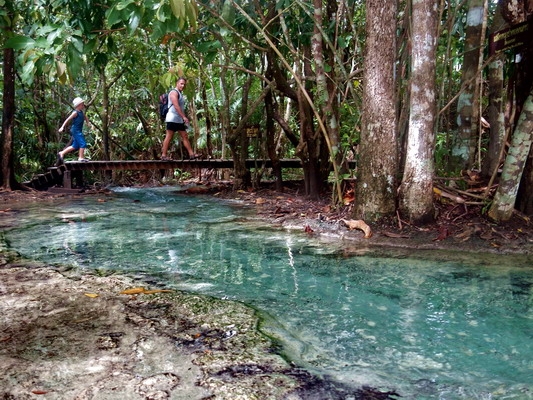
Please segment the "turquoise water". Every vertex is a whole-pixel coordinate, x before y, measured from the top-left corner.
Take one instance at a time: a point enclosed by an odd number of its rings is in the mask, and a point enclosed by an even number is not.
[[[532,399],[533,395],[533,265],[527,257],[494,256],[447,257],[456,261],[440,261],[407,257],[345,256],[341,244],[326,244],[305,234],[271,229],[239,207],[210,198],[177,195],[175,187],[154,189],[115,189],[114,195],[101,199],[90,197],[43,204],[19,212],[2,225],[16,225],[16,229],[4,229],[6,238],[12,247],[25,256],[43,261],[106,271],[120,271],[179,289],[242,301],[258,309],[265,319],[263,330],[281,340],[285,352],[297,363],[311,370],[355,386],[366,385],[394,391],[409,399]]]

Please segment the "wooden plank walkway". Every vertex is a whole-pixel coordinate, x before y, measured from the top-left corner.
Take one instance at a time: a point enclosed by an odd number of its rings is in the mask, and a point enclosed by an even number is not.
[[[89,161],[85,162],[73,161],[66,161],[63,165],[56,167],[49,167],[47,173],[38,175],[28,182],[23,182],[27,186],[39,190],[48,190],[48,188],[61,185],[66,189],[72,189],[72,178],[81,176],[82,171],[102,171],[125,170],[153,170],[186,169],[196,168],[203,169],[232,169],[234,166],[232,159],[197,159],[191,160],[185,159],[183,160],[126,160],[104,161]],[[271,160],[265,159],[247,159],[245,164],[248,169],[259,168],[272,168],[272,164]],[[302,168],[301,159],[280,159],[281,169],[296,168]],[[349,168],[355,168],[355,162],[348,161]]]
[[[91,161],[85,162],[71,161],[64,164],[66,170],[74,171],[93,170],[91,171],[114,170],[141,170],[178,169],[186,167],[190,167],[216,169],[233,168],[233,159],[199,159],[191,160],[185,159],[183,160],[137,160],[115,161]],[[246,168],[271,168],[272,164],[271,160],[259,159],[261,160],[248,159],[246,162]],[[298,159],[280,159],[281,168],[302,168],[301,161]]]

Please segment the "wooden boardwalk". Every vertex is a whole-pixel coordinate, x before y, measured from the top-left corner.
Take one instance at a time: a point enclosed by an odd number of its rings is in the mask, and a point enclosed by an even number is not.
[[[108,161],[68,162],[64,164],[67,170],[73,171],[88,170],[96,171],[109,170],[154,170],[171,169],[192,168],[222,169],[226,168],[230,169],[234,168],[233,159],[197,159],[191,160],[186,159],[182,160],[146,160]],[[245,166],[250,169],[255,168],[271,168],[272,164],[271,160],[258,160],[248,159]],[[282,168],[302,168],[300,159],[282,159],[280,162]]]
[[[203,159],[187,160],[183,160],[129,160],[107,161],[90,161],[86,162],[72,161],[66,161],[63,165],[55,167],[49,167],[46,173],[40,174],[36,176],[30,181],[24,183],[24,185],[37,190],[47,190],[50,188],[59,186],[68,190],[72,188],[72,179],[80,176],[81,171],[151,170],[188,169],[198,168],[205,169],[233,169],[233,159]],[[247,168],[271,168],[272,164],[270,160],[258,160],[248,159],[246,163]],[[280,161],[282,168],[301,168],[301,161],[298,159],[284,159]]]
[[[183,160],[141,160],[109,161],[89,161],[85,162],[73,161],[66,161],[63,165],[56,167],[49,167],[47,173],[38,175],[28,182],[23,182],[27,186],[39,190],[48,190],[49,187],[61,186],[66,189],[72,189],[72,179],[80,176],[81,171],[151,170],[188,169],[232,169],[234,166],[232,159],[199,159],[191,160],[185,159]],[[261,168],[272,168],[272,164],[271,160],[263,159],[247,159],[245,163],[248,169]],[[281,169],[301,168],[302,166],[300,159],[280,159]],[[349,167],[354,169],[355,163],[349,161]]]

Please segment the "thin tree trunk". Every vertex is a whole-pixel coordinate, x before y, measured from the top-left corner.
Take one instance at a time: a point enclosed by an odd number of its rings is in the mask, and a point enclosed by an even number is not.
[[[489,178],[495,170],[499,168],[500,161],[500,151],[505,135],[504,93],[504,73],[503,71],[505,58],[505,54],[501,53],[488,65],[488,120],[490,127],[488,149],[482,165],[482,175]],[[502,15],[503,1],[500,0],[496,9],[493,22],[491,28],[491,34],[508,26]]]
[[[14,50],[9,48],[4,48],[3,55],[3,101],[2,124],[2,130],[0,139],[1,171],[1,183],[2,189],[10,191],[15,188],[16,184],[14,174],[13,159],[13,146],[15,115],[15,104],[14,100],[15,92],[15,63]]]
[[[436,3],[431,0],[413,2],[412,9],[412,22],[411,90],[409,128],[407,142],[407,151],[402,184],[400,188],[400,209],[412,223],[426,223],[434,220],[433,194],[435,130],[436,115],[435,76],[436,63],[437,23],[438,8]]]
[[[102,113],[101,117],[102,123],[102,130],[103,152],[104,160],[110,160],[109,135],[109,95],[110,85],[108,86],[105,72],[105,68],[101,71],[102,89]]]
[[[359,148],[359,156],[354,213],[355,217],[371,221],[395,213],[398,166],[398,157],[396,123],[395,69],[396,53],[396,31],[397,3],[378,0],[367,0],[366,5],[366,43],[364,63],[363,98],[363,110],[361,140]]]
[[[533,139],[533,84],[530,89],[529,95],[524,105],[517,124],[504,165],[498,188],[492,204],[488,214],[490,218],[498,222],[509,220],[513,213],[518,191],[524,168],[531,146]]]

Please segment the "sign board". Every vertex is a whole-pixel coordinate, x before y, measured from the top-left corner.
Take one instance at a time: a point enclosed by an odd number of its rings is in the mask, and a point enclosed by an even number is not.
[[[256,126],[252,126],[250,127],[246,127],[245,130],[248,137],[258,137],[259,132],[259,128]]]
[[[490,55],[492,55],[514,48],[526,47],[532,43],[533,33],[533,23],[530,21],[526,21],[501,30],[491,33],[489,41]]]

